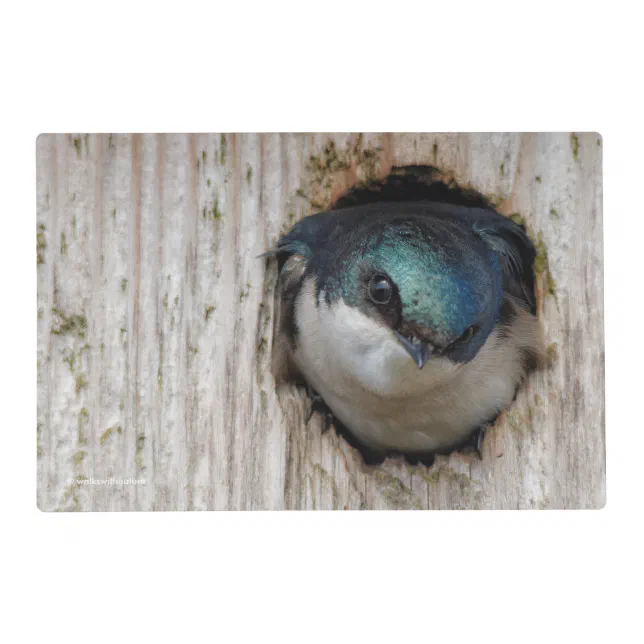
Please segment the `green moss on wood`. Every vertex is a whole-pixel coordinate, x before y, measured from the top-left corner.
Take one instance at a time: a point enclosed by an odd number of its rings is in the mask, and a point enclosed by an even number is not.
[[[101,434],[100,439],[100,445],[103,446],[115,432],[119,435],[123,434],[122,433],[122,427],[119,425],[116,425],[109,427]]]
[[[227,142],[225,134],[221,134],[220,137],[220,164],[224,166],[225,162],[227,151]]]
[[[382,496],[392,505],[397,508],[404,509],[423,509],[420,499],[415,493],[398,478],[386,471],[381,469],[374,469],[372,475]]]
[[[74,137],[73,140],[73,144],[75,149],[76,149],[77,156],[80,160],[81,156],[81,145],[82,147],[81,138],[79,137]]]
[[[496,194],[492,193],[487,193],[483,195],[483,196],[485,200],[491,206],[495,208],[498,207],[501,202],[501,198],[499,198]]]
[[[519,213],[512,213],[509,218],[515,223],[525,228],[526,228],[526,222],[524,217]]]
[[[212,313],[215,311],[216,307],[213,305],[207,305],[209,306],[205,307],[204,318],[206,322],[208,321]]]
[[[574,160],[577,161],[579,154],[579,137],[574,133],[570,133],[570,143],[573,155]]]
[[[82,389],[86,388],[89,384],[85,375],[83,374],[78,374],[75,379],[75,391],[78,396]]]
[[[559,215],[557,211],[554,207],[551,207],[549,211],[549,215],[554,218],[559,219]]]
[[[377,177],[379,165],[379,154],[382,148],[365,146],[363,134],[359,134],[353,142],[349,141],[344,148],[338,148],[333,140],[329,140],[324,146],[319,154],[311,155],[306,165],[306,169],[308,173],[308,191],[302,186],[296,191],[296,195],[306,199],[312,208],[317,210],[326,209],[331,205],[331,193],[336,175],[354,168],[358,184],[364,184],[373,180]]]
[[[216,221],[221,219],[223,215],[218,206],[218,201],[219,200],[215,199],[211,211],[211,215],[212,219]]]
[[[547,291],[551,295],[556,296],[556,286],[550,270],[548,256],[546,248],[541,236],[540,234],[535,245],[536,249],[536,255],[534,263],[534,267],[535,273],[545,275]]]
[[[542,181],[541,177],[540,176],[536,176],[535,178],[535,182],[537,183],[541,183]]]
[[[121,289],[122,293],[126,293],[128,281],[126,278],[122,278],[121,283]]]
[[[77,357],[76,353],[72,350],[65,349],[63,355],[63,362],[67,364],[72,375],[74,376]]]
[[[317,478],[322,485],[328,485],[331,492],[332,501],[333,507],[339,502],[340,494],[335,480],[318,462],[312,465],[312,475]],[[312,488],[314,488],[313,483],[313,477],[308,477]]]
[[[70,499],[70,497],[73,502],[73,506],[71,508],[67,508],[68,510],[77,512],[82,510],[81,506],[80,501],[77,495],[77,491],[79,486],[79,482],[75,482],[70,485],[66,486],[62,493],[61,503],[67,503]],[[75,480],[84,479],[85,477],[79,474],[75,475]],[[56,511],[61,511],[61,508],[57,508]]]
[[[218,199],[216,196],[211,206],[205,205],[202,211],[202,218],[205,220],[209,219],[216,222],[222,219],[223,215],[219,208]]]
[[[164,350],[164,344],[162,340],[159,345],[159,363],[157,371],[157,382],[159,389],[163,389],[163,372]]]
[[[242,302],[249,295],[251,286],[248,282],[245,288],[240,290],[240,292],[239,301]]]
[[[556,362],[558,358],[558,346],[556,342],[554,342],[549,344],[546,350],[546,354],[548,366],[553,366]]]
[[[77,425],[77,441],[79,445],[86,445],[88,441],[85,434],[85,429],[89,423],[89,411],[84,407],[80,409]]]
[[[60,241],[60,252],[61,256],[67,255],[68,247],[66,240],[66,237],[64,232],[61,232]]]
[[[262,360],[266,352],[268,346],[268,342],[266,338],[262,337],[259,342],[257,346],[257,354],[258,360]]]
[[[44,224],[39,224],[37,231],[37,265],[41,265],[45,263],[45,251],[47,247],[46,237],[45,234],[46,228]]]
[[[143,459],[143,451],[145,444],[146,438],[144,434],[138,434],[136,440],[136,446],[135,461],[136,465],[139,470],[145,470]]]
[[[64,335],[69,334],[84,338],[87,328],[87,321],[85,315],[79,314],[69,314],[55,307],[51,309],[54,317],[51,333],[55,335]]]

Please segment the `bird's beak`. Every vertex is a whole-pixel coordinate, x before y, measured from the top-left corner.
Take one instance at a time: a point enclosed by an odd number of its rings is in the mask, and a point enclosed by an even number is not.
[[[435,348],[431,343],[420,341],[416,343],[412,342],[396,331],[394,331],[397,338],[402,345],[412,358],[419,369],[423,369],[422,368],[430,356],[435,352]]]

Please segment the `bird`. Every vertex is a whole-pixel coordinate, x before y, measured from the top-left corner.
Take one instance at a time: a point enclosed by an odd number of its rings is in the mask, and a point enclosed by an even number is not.
[[[522,382],[543,356],[536,307],[534,272],[535,247],[523,226],[498,212],[484,199],[464,190],[446,191],[415,170],[381,183],[377,190],[357,190],[329,210],[304,217],[264,255],[278,261],[278,286],[272,371],[277,381],[304,384],[312,401],[311,412],[318,411],[362,454],[367,464],[381,463],[387,456],[402,455],[411,463],[432,463],[436,454],[447,454],[455,450],[480,452],[485,432],[501,411],[511,405]]]

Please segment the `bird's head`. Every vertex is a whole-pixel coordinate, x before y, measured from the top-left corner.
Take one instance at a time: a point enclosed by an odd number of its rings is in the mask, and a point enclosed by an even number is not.
[[[464,208],[440,204],[411,204],[375,204],[336,213],[321,213],[305,219],[279,243],[278,252],[296,253],[306,258],[306,273],[315,278],[318,301],[324,298],[328,306],[340,300],[389,331],[411,357],[420,370],[433,357],[444,357],[455,363],[464,363],[473,359],[499,321],[504,298],[509,294],[533,309],[534,303],[533,264],[535,254],[534,247],[522,228],[509,219],[489,210]]]
[[[443,226],[434,225],[432,232],[410,220],[403,220],[376,227],[350,248],[346,248],[327,284],[331,292],[339,292],[346,303],[386,325],[420,368],[433,356],[445,356],[456,362],[466,362],[472,359],[497,322],[503,295],[501,273],[498,260],[492,249],[475,233],[447,223]]]

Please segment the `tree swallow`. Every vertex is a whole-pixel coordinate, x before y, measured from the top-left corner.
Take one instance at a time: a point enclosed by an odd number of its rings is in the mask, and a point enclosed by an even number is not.
[[[379,200],[306,216],[267,253],[279,261],[279,284],[273,371],[278,380],[305,382],[318,408],[323,407],[339,430],[362,452],[368,462],[378,462],[391,453],[402,453],[412,462],[431,462],[434,453],[445,453],[481,439],[483,428],[513,401],[518,387],[541,353],[534,289],[535,248],[522,227],[488,207],[426,200],[385,200]]]

